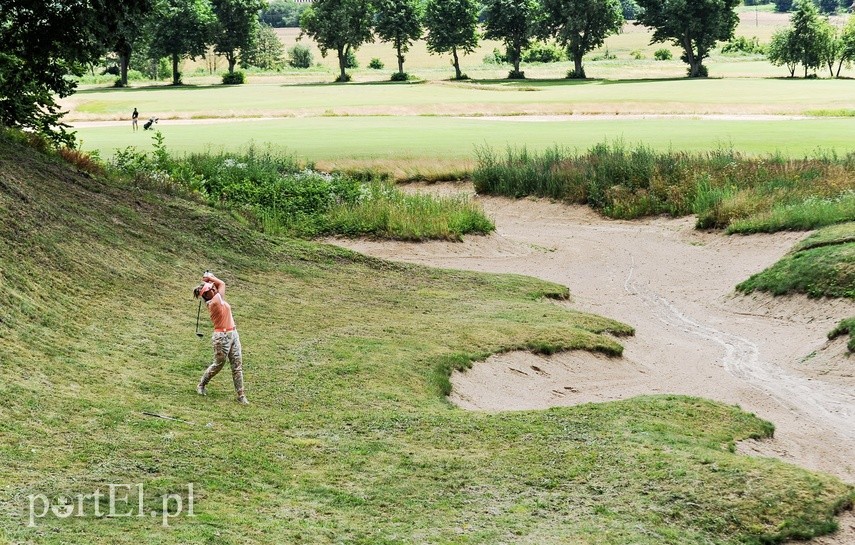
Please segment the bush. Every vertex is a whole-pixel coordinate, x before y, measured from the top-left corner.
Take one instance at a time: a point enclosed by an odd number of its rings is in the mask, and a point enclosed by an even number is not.
[[[222,75],[222,83],[228,85],[237,85],[245,83],[245,73],[241,71],[236,71],[231,73],[227,72]]]
[[[487,54],[483,59],[484,64],[499,65],[508,63],[508,56],[500,50],[498,48],[494,48],[491,53]]]
[[[116,65],[110,65],[103,70],[101,74],[104,75],[108,75],[119,76],[120,74],[120,68]]]
[[[635,20],[640,11],[640,7],[638,5],[635,0],[620,0],[623,16],[625,20]]]
[[[524,71],[520,71],[510,70],[508,74],[508,78],[506,79],[525,79],[525,75]]]
[[[750,39],[742,36],[738,36],[733,38],[722,47],[721,52],[724,54],[738,55],[761,54],[765,54],[766,48],[761,44],[756,36],[751,38]]]
[[[344,76],[338,75],[340,76],[336,77],[335,82],[342,83],[351,82],[352,78],[351,74],[345,72]]]
[[[637,49],[630,52],[630,56],[634,59],[637,60],[641,60],[645,59],[645,55],[643,53],[640,49]]]
[[[350,69],[355,69],[359,67],[359,64],[355,56],[355,53],[351,50],[346,51],[345,64],[345,68]]]
[[[372,58],[368,65],[368,68],[377,70],[385,68],[384,67],[384,63],[378,58]]]
[[[607,46],[602,53],[591,58],[595,61],[608,60],[613,60],[617,58],[616,54],[611,54]]]
[[[311,49],[306,45],[297,43],[288,50],[288,63],[291,67],[303,69],[311,68],[314,60]]]
[[[554,44],[549,44],[537,42],[530,47],[522,52],[522,61],[528,63],[547,63],[560,62],[566,60],[566,55],[564,50]]]
[[[787,12],[791,10],[793,5],[793,0],[774,0],[775,7],[775,11],[780,12]]]
[[[661,48],[656,51],[654,55],[655,60],[661,61],[672,60],[673,56],[670,50],[665,48]]]
[[[397,82],[402,81],[407,81],[410,79],[410,75],[408,73],[394,72],[389,80]]]
[[[586,77],[585,73],[583,68],[580,72],[578,72],[574,69],[570,69],[566,74],[566,79],[585,79]]]

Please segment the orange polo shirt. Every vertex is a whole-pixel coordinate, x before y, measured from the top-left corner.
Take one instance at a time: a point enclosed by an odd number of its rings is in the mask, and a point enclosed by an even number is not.
[[[206,303],[215,331],[222,332],[232,330],[236,328],[232,314],[230,305],[223,300],[222,296],[219,293]]]

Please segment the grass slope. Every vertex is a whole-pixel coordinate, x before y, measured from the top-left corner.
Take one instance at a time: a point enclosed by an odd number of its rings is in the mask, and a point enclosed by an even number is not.
[[[495,352],[523,347],[544,351],[579,348],[620,354],[620,344],[601,333],[630,334],[630,327],[600,317],[570,312],[543,299],[567,296],[566,288],[524,277],[485,275],[390,264],[327,246],[268,238],[244,227],[221,212],[188,200],[106,184],[83,176],[5,139],[0,144],[0,301],[0,542],[149,544],[158,543],[674,543],[769,543],[831,531],[833,513],[852,500],[852,489],[835,479],[771,460],[733,454],[734,440],[771,435],[773,426],[735,408],[692,398],[663,396],[545,411],[492,414],[462,412],[446,403],[447,371]],[[251,407],[235,405],[226,376],[215,379],[208,398],[196,397],[193,386],[209,357],[209,343],[193,336],[195,306],[187,289],[206,266],[230,282],[229,295],[242,333]],[[26,494],[55,496],[106,491],[107,483],[144,483],[144,513],[160,511],[160,494],[181,491],[189,481],[196,485],[195,517],[176,517],[167,529],[154,517],[97,518],[86,503],[87,518],[42,518],[36,528],[26,528]],[[167,414],[194,424],[148,418],[142,411]]]

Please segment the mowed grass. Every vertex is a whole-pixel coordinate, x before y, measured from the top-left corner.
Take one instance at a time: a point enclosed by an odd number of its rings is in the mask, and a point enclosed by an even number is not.
[[[848,120],[832,119],[761,121],[675,119],[578,120],[536,121],[502,119],[419,117],[322,117],[272,120],[186,124],[163,122],[158,125],[170,150],[176,153],[232,151],[243,149],[250,143],[269,144],[292,153],[301,160],[329,163],[345,163],[354,160],[383,169],[385,163],[405,170],[401,163],[420,162],[429,167],[434,160],[447,164],[450,170],[473,166],[476,147],[487,146],[497,148],[524,145],[535,152],[557,145],[582,150],[604,141],[621,140],[628,145],[640,143],[658,150],[704,151],[721,148],[733,148],[749,154],[781,153],[794,156],[808,155],[819,149],[849,152],[855,139],[855,124]],[[85,151],[98,151],[105,159],[126,146],[148,149],[151,132],[133,132],[126,126],[79,127],[77,135]]]
[[[6,358],[0,370],[0,538],[10,542],[61,543],[492,543],[506,542],[623,544],[774,543],[788,537],[804,538],[834,529],[833,514],[852,500],[852,488],[835,479],[771,460],[737,456],[732,445],[741,438],[770,436],[773,426],[733,407],[691,398],[662,396],[544,411],[494,414],[462,412],[445,402],[449,371],[500,351],[521,348],[543,351],[582,349],[619,355],[619,338],[632,328],[602,317],[572,312],[547,300],[568,297],[564,287],[520,276],[465,273],[382,262],[329,246],[266,237],[199,203],[74,175],[67,167],[4,140],[0,150],[0,276],[0,346]],[[201,271],[210,267],[229,283],[228,295],[243,339],[250,407],[235,405],[227,375],[216,378],[206,399],[192,389],[210,356],[210,344],[193,336],[195,305],[188,293]],[[85,503],[86,517],[40,519],[36,528],[26,528],[26,494],[41,493],[53,497],[106,491],[107,483],[145,484],[144,517],[94,518],[92,502]],[[196,517],[178,516],[162,527],[160,494],[180,492],[194,482]],[[143,416],[143,410],[176,417],[185,423]]]

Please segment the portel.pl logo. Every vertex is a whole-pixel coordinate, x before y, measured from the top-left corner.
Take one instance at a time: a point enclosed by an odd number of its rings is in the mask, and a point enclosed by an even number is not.
[[[59,496],[51,498],[43,494],[31,494],[27,496],[29,509],[28,514],[29,520],[28,527],[35,527],[39,518],[54,517],[61,519],[72,517],[105,517],[116,518],[143,517],[160,518],[163,526],[168,527],[172,518],[183,516],[194,517],[194,496],[193,483],[189,483],[181,493],[164,494],[160,496],[160,510],[146,510],[144,484],[117,484],[109,483],[106,493],[99,489],[90,494],[79,494],[72,496]],[[106,511],[103,508],[106,501]]]

